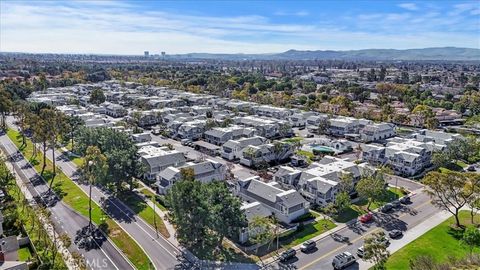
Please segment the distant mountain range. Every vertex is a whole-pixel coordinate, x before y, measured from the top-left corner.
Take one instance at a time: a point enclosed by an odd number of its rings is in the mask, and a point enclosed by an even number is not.
[[[469,61],[480,61],[480,49],[470,48],[446,47],[436,47],[434,48],[410,49],[401,50],[391,49],[375,49],[353,50],[344,51],[324,50],[307,51],[295,50],[289,50],[283,53],[263,54],[225,54],[195,53],[170,55],[172,58],[208,59],[239,60],[328,60],[358,60],[362,61],[369,60],[446,60]]]

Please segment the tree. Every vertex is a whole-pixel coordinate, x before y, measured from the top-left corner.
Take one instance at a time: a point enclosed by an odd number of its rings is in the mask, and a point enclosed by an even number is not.
[[[360,196],[368,200],[367,210],[370,210],[370,205],[371,207],[372,202],[376,201],[380,199],[384,196],[385,192],[385,181],[382,174],[377,172],[377,173],[369,175],[363,176],[356,186],[356,189]]]
[[[74,147],[74,143],[75,133],[77,131],[78,127],[82,126],[84,123],[84,121],[79,117],[75,115],[71,115],[73,116],[68,116],[66,119],[66,126],[68,131],[67,133],[69,141],[70,139],[71,145],[71,149],[73,152]]]
[[[51,137],[51,131],[48,126],[47,121],[48,117],[51,117],[51,109],[41,109],[38,117],[34,117],[35,120],[33,128],[33,133],[34,141],[41,143],[43,151],[42,150],[43,158],[43,163],[41,173],[42,177],[45,171],[47,158],[46,157],[48,143]]]
[[[342,192],[346,192],[347,194],[351,192],[354,186],[353,183],[354,178],[352,173],[347,171],[343,171],[345,172],[342,172],[339,178],[339,190]]]
[[[349,208],[351,204],[351,202],[350,197],[348,193],[344,191],[342,191],[336,195],[334,204],[337,211],[340,212],[341,212]]]
[[[432,156],[432,164],[437,168],[444,167],[450,163],[451,162],[451,158],[449,156],[447,152],[442,151],[440,152],[434,152]]]
[[[464,231],[461,242],[465,245],[468,246],[470,253],[471,256],[473,252],[473,250],[476,246],[480,246],[480,232],[477,228],[473,227],[469,227]]]
[[[47,110],[43,110],[41,116],[44,120],[47,126],[48,132],[48,141],[52,154],[53,171],[53,175],[50,184],[50,188],[51,188],[56,175],[56,162],[55,151],[58,139],[64,132],[66,130],[65,125],[65,120],[64,115],[62,112],[50,109],[45,109]]]
[[[207,225],[210,220],[206,198],[204,192],[202,192],[202,186],[201,182],[186,178],[185,179],[178,181],[168,190],[166,198],[167,205],[169,206],[172,220],[176,227],[176,235],[179,242],[188,247],[204,246],[205,241],[209,238],[207,229]]]
[[[249,237],[252,242],[257,245],[255,253],[258,254],[258,250],[259,246],[267,241],[272,238],[272,233],[270,229],[272,225],[271,221],[268,217],[254,216],[250,222],[248,226]]]
[[[386,238],[384,231],[380,231],[372,234],[372,237],[365,238],[364,249],[364,255],[363,259],[375,263],[373,269],[377,270],[381,270],[386,269],[385,265],[390,255],[389,251],[387,249],[386,241],[383,240]]]
[[[101,103],[105,102],[106,98],[102,89],[100,88],[96,88],[91,92],[90,97],[90,103],[97,105],[101,104]]]
[[[213,182],[205,186],[207,194],[209,208],[209,218],[211,219],[209,227],[212,231],[216,232],[217,240],[217,249],[221,249],[224,237],[230,235],[235,235],[239,230],[247,225],[246,217],[240,208],[241,208],[241,201],[230,192],[224,182]]]
[[[12,110],[13,104],[10,93],[6,91],[2,88],[0,88],[0,128],[4,130],[6,129],[6,114],[10,112]]]
[[[21,101],[17,102],[14,107],[15,115],[15,116],[17,120],[21,135],[22,135],[22,146],[26,146],[26,142],[25,133],[28,127],[29,122],[28,119],[30,115],[30,111],[28,106],[25,102]]]
[[[413,109],[412,113],[415,114],[415,118],[419,126],[424,127],[428,127],[426,128],[432,129],[436,128],[438,125],[438,121],[435,117],[435,113],[433,112],[431,107],[424,105],[418,105]]]
[[[96,179],[101,179],[105,177],[107,173],[108,167],[107,161],[105,156],[101,152],[99,148],[95,146],[89,146],[87,149],[83,164],[82,163],[81,170],[82,174],[89,184],[89,226],[91,229],[92,225],[92,186],[96,181]]]
[[[474,217],[480,209],[480,191],[477,191],[474,198],[469,202],[470,211],[471,219],[471,223],[474,224]]]
[[[317,128],[319,134],[322,135],[327,134],[330,126],[329,120],[326,118],[321,118],[319,124]]]
[[[459,216],[459,212],[461,208],[470,202],[475,198],[476,189],[480,183],[480,175],[472,173],[463,173],[451,171],[444,172],[429,172],[421,182],[430,188],[424,191],[430,196],[433,204],[451,213],[455,218],[457,227],[461,227]]]

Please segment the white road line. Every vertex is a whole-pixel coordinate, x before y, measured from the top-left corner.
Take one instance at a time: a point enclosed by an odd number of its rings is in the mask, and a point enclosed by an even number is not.
[[[29,164],[29,162],[21,152],[17,149],[15,145],[12,145],[12,143],[7,141],[4,145],[7,150],[7,152],[12,150],[13,149],[12,153],[16,154],[17,152],[21,154],[23,158],[24,161],[28,164]],[[24,171],[25,170],[20,168],[19,173],[23,174],[24,178],[28,179],[30,184],[32,184],[30,180],[32,177],[37,175],[41,177],[36,170],[32,167],[27,169],[26,169],[28,173],[31,169],[32,171],[32,176],[29,177]],[[98,241],[94,240],[95,243],[98,247],[100,251],[104,254],[106,258],[108,258],[113,265],[116,269],[119,269],[113,261],[105,252],[97,242]],[[38,191],[36,186],[32,185],[32,187],[37,193],[40,196],[41,193]],[[14,163],[15,163],[20,167],[18,163],[20,161],[14,161]],[[17,171],[14,166],[12,170]],[[11,145],[12,149],[8,147]],[[12,154],[6,153],[10,155]],[[43,179],[42,177],[43,181],[46,181]]]

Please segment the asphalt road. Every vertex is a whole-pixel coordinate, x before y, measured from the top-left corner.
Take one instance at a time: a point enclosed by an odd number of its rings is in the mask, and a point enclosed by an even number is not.
[[[180,250],[159,234],[157,235],[156,230],[140,218],[128,207],[116,198],[99,188],[94,186],[92,189],[92,200],[100,205],[101,198],[106,199],[107,203],[106,209],[109,216],[117,222],[123,230],[129,234],[139,245],[143,249],[154,265],[155,269],[172,269],[181,262],[176,259],[176,255]],[[61,168],[62,172],[68,177],[73,180],[88,194],[89,190],[89,186],[78,182],[77,168],[76,165],[58,151],[55,151],[56,166]],[[52,152],[48,149],[47,154],[47,158],[53,160]],[[12,118],[9,118],[9,126],[16,127],[13,123]]]
[[[379,213],[375,213],[375,220],[367,224],[363,224],[359,222],[355,222],[336,232],[343,236],[348,237],[349,241],[345,243],[337,242],[330,236],[320,239],[317,243],[317,249],[307,254],[298,251],[296,257],[286,263],[293,264],[299,269],[333,269],[331,264],[334,256],[343,252],[347,251],[353,254],[358,258],[356,251],[359,247],[363,245],[364,239],[373,233],[382,230],[386,232],[390,230],[397,229],[405,232],[419,224],[439,211],[430,202],[430,197],[417,189],[412,196],[412,203],[387,214]],[[359,269],[358,262],[346,269]],[[401,239],[391,240],[392,241],[403,241]],[[276,263],[279,268],[280,266]]]
[[[111,196],[97,187],[92,187],[92,199],[99,205],[102,198],[107,199],[107,212],[120,226],[126,232],[142,247],[153,263],[156,269],[171,269],[179,263],[176,258],[176,253],[178,253],[178,249],[159,234],[158,239],[155,230],[148,224],[140,218],[129,208],[115,197]],[[56,151],[56,165],[61,168],[65,175],[75,181],[79,178],[76,173],[77,169],[76,165]],[[90,186],[77,182],[82,189],[88,193],[89,187]],[[52,159],[51,151],[48,151],[48,158]]]
[[[105,241],[98,244],[98,248],[87,251],[84,249],[79,249],[73,242],[77,231],[84,227],[88,224],[88,220],[84,217],[60,201],[53,206],[49,207],[51,214],[51,219],[54,224],[58,234],[67,233],[72,240],[72,244],[69,249],[71,252],[76,251],[83,255],[90,269],[134,269],[129,263],[110,241]],[[9,156],[16,157],[12,163],[16,170],[16,174],[21,177],[25,185],[33,196],[38,196],[44,193],[48,190],[48,185],[42,180],[33,167],[29,166],[29,164],[6,135],[0,136],[0,143],[6,151]]]

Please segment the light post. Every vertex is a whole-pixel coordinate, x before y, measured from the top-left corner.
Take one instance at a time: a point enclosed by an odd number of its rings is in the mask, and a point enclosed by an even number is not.
[[[159,238],[157,225],[156,222],[156,201],[155,196],[152,196],[153,200],[153,208],[154,214],[153,212],[154,221],[154,225],[156,233],[156,237]]]
[[[88,179],[89,183],[89,226],[88,226],[90,230],[92,227],[92,190],[92,184],[93,178],[91,170],[92,165],[93,167],[94,162],[90,160],[87,164]]]

